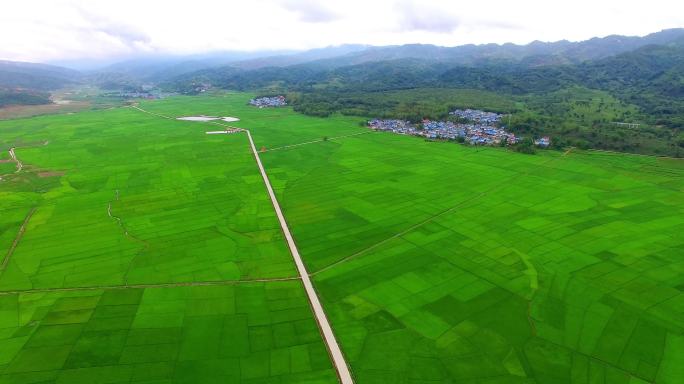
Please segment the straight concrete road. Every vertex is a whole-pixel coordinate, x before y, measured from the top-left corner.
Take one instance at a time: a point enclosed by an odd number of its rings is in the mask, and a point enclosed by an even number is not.
[[[249,130],[235,127],[217,122],[211,120],[210,124],[219,125],[225,127],[239,129],[245,131],[248,137],[251,150],[253,154],[274,208],[281,227],[286,239],[294,260],[300,277],[303,283],[308,298],[326,345],[331,357],[341,383],[344,384],[352,384],[354,383],[351,373],[337,341],[311,281],[310,276],[302,260],[271,185],[263,166]],[[136,110],[166,119],[174,119],[171,117],[147,111],[137,106],[131,106]]]
[[[302,260],[292,236],[286,222],[267,175],[263,167],[250,132],[246,130],[252,151],[265,184],[278,218],[280,224],[295,262],[297,268],[316,319],[332,359],[341,383],[344,384],[353,384],[353,380],[348,366],[333,332],[310,279],[309,274]]]

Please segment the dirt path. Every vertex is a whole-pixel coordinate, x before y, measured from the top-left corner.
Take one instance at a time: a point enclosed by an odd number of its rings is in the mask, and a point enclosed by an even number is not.
[[[391,241],[404,235],[440,217],[452,212],[457,209],[461,208],[465,205],[488,195],[506,186],[517,177],[524,176],[532,171],[528,171],[523,173],[514,175],[503,180],[478,194],[461,201],[450,207],[429,217],[428,218],[405,229],[398,233],[365,248],[353,254],[343,258],[310,274],[314,276],[360,256]],[[566,156],[570,154],[574,148],[570,148],[558,157],[554,157],[547,161],[539,165],[546,165],[558,159]]]
[[[79,287],[50,288],[6,291],[0,291],[0,296],[11,295],[26,293],[38,293],[61,292],[83,291],[104,290],[115,290],[134,289],[157,288],[184,287],[207,286],[222,286],[243,284],[258,283],[274,282],[295,281],[301,279],[298,277],[290,277],[286,278],[275,278],[253,279],[233,280],[194,282],[161,283],[151,284],[134,284],[101,286]]]
[[[121,218],[117,216],[112,214],[112,202],[109,202],[107,209],[108,216],[116,221],[118,225],[124,233],[124,237],[128,238],[135,242],[142,244],[143,248],[138,251],[131,260],[128,265],[128,267],[124,275],[124,284],[128,286],[128,277],[136,257],[140,255],[143,252],[149,249],[150,246],[148,242],[133,235],[129,233],[123,222]],[[115,192],[115,201],[119,201],[119,191],[118,188]]]
[[[310,304],[327,348],[340,380],[341,384],[353,384],[353,379],[347,363],[334,334],[311,281],[310,276],[303,262],[271,185],[269,179],[260,159],[259,155],[249,130],[235,127],[217,122],[212,121],[207,123],[230,128],[235,128],[243,130],[247,135],[251,149],[268,193],[290,250],[307,295]],[[138,110],[145,113],[168,119],[172,119],[170,117],[146,111],[136,106],[132,107]]]
[[[319,140],[315,140],[296,144],[287,145],[279,147],[268,149],[261,152],[267,152],[286,149],[292,148],[305,145],[317,143],[326,141],[326,139],[317,139]],[[373,131],[366,131],[368,132],[363,132],[341,136],[333,137],[327,139],[329,141],[361,135],[366,134],[373,133]]]
[[[2,162],[15,162],[16,164],[16,169],[14,173],[18,173],[22,171],[24,167],[24,164],[20,161],[16,155],[16,154],[15,150],[21,147],[11,147],[9,150],[10,159],[6,160],[2,160]],[[31,148],[39,146],[37,145],[26,145],[28,146],[23,146],[23,148]],[[46,146],[49,142],[47,140],[42,143],[42,146]],[[2,177],[10,174],[6,174],[4,175],[0,175],[0,180],[2,180]]]
[[[134,236],[129,233],[123,223],[120,217],[116,216],[112,214],[112,202],[108,202],[107,212],[109,217],[115,220],[124,233],[125,236],[130,238],[138,242],[142,243],[147,244],[145,241]],[[119,201],[119,192],[117,189],[115,192],[115,201]]]
[[[562,156],[564,157],[571,153],[575,148],[576,147],[569,147],[563,154]]]
[[[139,111],[145,113],[155,116],[160,117],[165,119],[169,119],[173,120],[174,118],[164,115],[159,114],[145,110],[135,105],[130,106],[130,107]]]
[[[651,155],[635,153],[621,152],[614,151],[608,150],[594,149],[586,149],[587,152],[592,152],[612,154],[621,155],[626,155],[642,157],[658,159],[663,159],[678,160],[682,161],[684,158],[680,157],[676,157],[656,155]]]
[[[22,224],[12,244],[7,253],[0,266],[0,272],[3,272],[6,268],[19,242],[25,233],[26,227],[29,221],[35,212],[37,208],[34,207],[29,211]]]
[[[11,147],[13,148],[10,148],[9,153],[12,160],[13,161],[16,163],[16,169],[15,173],[19,173],[23,168],[23,164],[17,157],[15,153],[15,147]]]
[[[7,174],[4,174],[0,175],[0,180],[3,180],[4,177],[21,172],[23,168],[23,163],[20,161],[18,159],[15,152],[16,147],[11,147],[9,150],[10,159],[0,161],[4,163],[9,162],[13,162],[16,164],[16,168],[15,172]]]

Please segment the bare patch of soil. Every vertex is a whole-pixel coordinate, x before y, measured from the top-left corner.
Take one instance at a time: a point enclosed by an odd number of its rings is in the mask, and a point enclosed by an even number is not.
[[[44,178],[51,177],[61,176],[65,174],[65,172],[61,171],[46,171],[42,172],[39,172],[37,173],[38,177]]]

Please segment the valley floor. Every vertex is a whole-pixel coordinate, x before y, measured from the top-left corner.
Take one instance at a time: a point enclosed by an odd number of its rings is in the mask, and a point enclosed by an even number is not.
[[[684,163],[679,160],[575,150],[524,155],[497,148],[478,148],[369,131],[358,124],[363,118],[335,116],[324,119],[298,115],[288,108],[260,109],[246,105],[252,95],[234,93],[210,97],[180,97],[140,103],[140,110],[125,108],[0,122],[0,150],[13,148],[25,167],[0,181],[0,246],[5,257],[0,275],[0,383],[194,383],[198,382],[291,383],[337,382],[335,368],[309,303],[308,276],[356,383],[609,383],[678,383],[684,354],[684,238]],[[198,115],[239,117],[229,125],[249,129],[254,145],[246,135],[205,135],[211,124],[159,118]],[[253,156],[261,161],[277,204],[275,208]],[[301,255],[301,268],[292,262],[291,248]]]

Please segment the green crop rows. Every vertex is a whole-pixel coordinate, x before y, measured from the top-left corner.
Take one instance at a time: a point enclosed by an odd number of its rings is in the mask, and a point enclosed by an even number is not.
[[[244,134],[206,136],[207,125],[163,119],[128,108],[0,122],[0,139],[4,154],[13,146],[25,169],[13,175],[15,163],[2,163],[4,179],[0,185],[0,242],[7,264],[0,272],[0,381],[2,383],[187,383],[272,382],[276,383],[335,382],[335,375],[300,281],[276,281],[296,277],[295,268]]]
[[[368,131],[358,125],[362,118],[335,116],[323,120],[293,113],[290,108],[258,109],[245,105],[251,95],[231,94],[145,102],[140,105],[148,111],[173,116],[202,114],[240,117],[234,125],[250,129],[290,226],[357,383],[679,383],[684,375],[684,165],[680,160],[575,150],[524,155],[497,148],[478,148]],[[15,383],[140,382],[335,382],[335,375],[299,281],[247,282],[251,280],[292,278],[297,275],[244,135],[204,135],[214,125],[166,120],[128,108],[0,122],[2,158],[13,145],[26,170],[0,181],[0,246],[11,255],[0,281],[0,381]],[[30,210],[34,209],[13,252],[9,252]],[[0,163],[3,174],[15,168]]]
[[[270,283],[250,283],[241,285],[80,291],[73,292],[33,293],[0,297],[3,345],[0,357],[0,383],[168,383],[215,383],[264,382],[297,383],[311,381],[333,382],[335,376],[301,288],[297,282],[274,282]]]
[[[681,375],[684,311],[683,285],[684,167],[678,161],[599,153],[546,153],[536,156],[519,155],[496,149],[478,149],[376,133],[344,142],[264,155],[268,168],[294,181],[281,190],[301,250],[314,270],[323,270],[315,279],[359,382],[542,382],[677,382]]]

